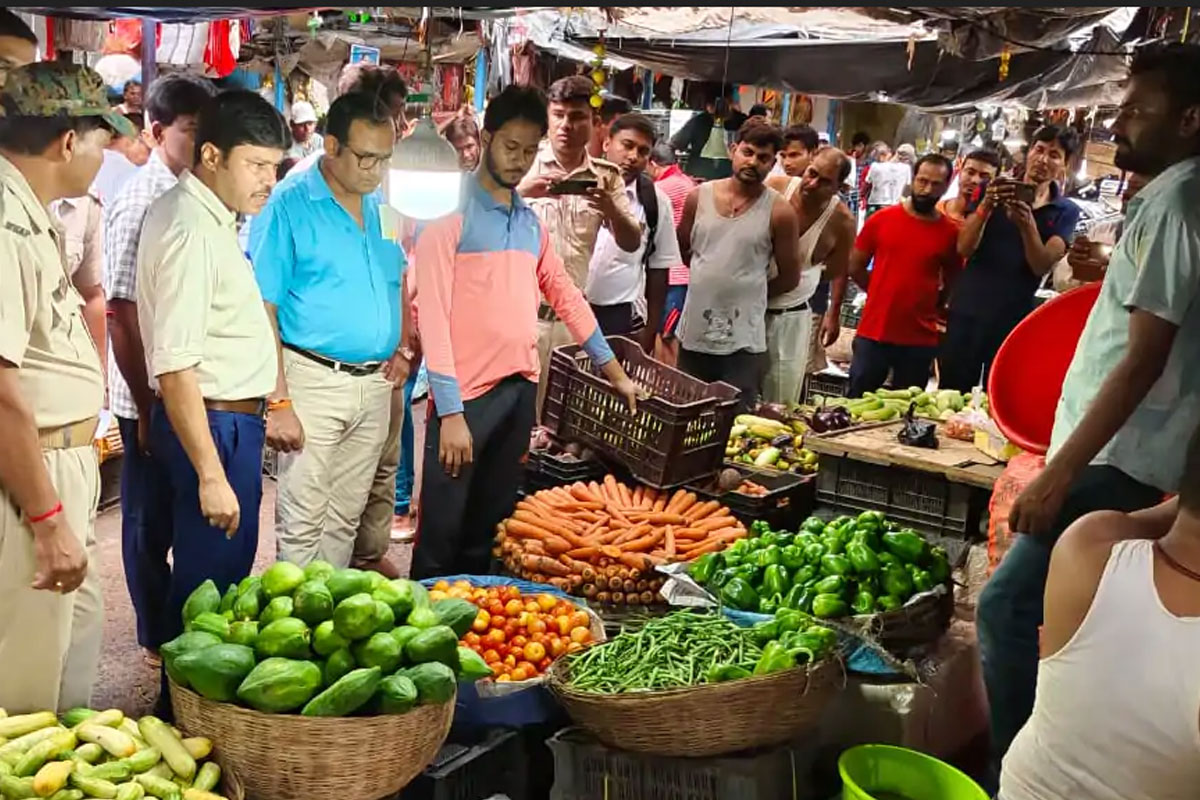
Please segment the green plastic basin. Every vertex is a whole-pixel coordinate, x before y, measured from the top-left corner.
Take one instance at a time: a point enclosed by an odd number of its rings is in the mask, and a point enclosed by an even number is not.
[[[843,752],[838,761],[839,773],[843,783],[842,800],[990,800],[988,795],[970,778],[959,770],[931,756],[909,749],[885,745],[860,745]]]

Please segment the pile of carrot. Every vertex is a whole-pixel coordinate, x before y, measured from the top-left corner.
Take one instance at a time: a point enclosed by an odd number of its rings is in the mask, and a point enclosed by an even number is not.
[[[661,492],[643,485],[632,489],[608,475],[600,482],[583,483],[543,490],[520,501],[513,515],[497,527],[498,554],[512,573],[535,582],[543,582],[602,603],[654,603],[663,580],[655,577],[654,566],[677,561],[687,561],[707,553],[719,551],[747,534],[743,525],[718,501],[700,501],[694,493],[683,490]]]

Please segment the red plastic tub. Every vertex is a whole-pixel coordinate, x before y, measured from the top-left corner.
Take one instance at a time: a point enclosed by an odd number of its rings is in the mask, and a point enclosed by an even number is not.
[[[1048,450],[1057,405],[1065,376],[1088,317],[1101,288],[1101,282],[1097,281],[1056,297],[1035,310],[1013,329],[998,351],[990,371],[988,389],[991,416],[1003,434],[1012,442],[1028,452],[1043,454]]]

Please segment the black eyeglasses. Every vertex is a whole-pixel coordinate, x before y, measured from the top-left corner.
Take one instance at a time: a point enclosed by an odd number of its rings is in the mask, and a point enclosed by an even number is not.
[[[343,145],[345,149],[352,153],[355,157],[359,168],[368,171],[372,171],[390,162],[393,154],[390,152],[386,154],[369,153],[363,153],[347,145]]]

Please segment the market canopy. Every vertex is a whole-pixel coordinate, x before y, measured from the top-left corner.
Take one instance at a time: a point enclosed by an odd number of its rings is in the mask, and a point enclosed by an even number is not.
[[[182,23],[208,21],[240,17],[264,16],[321,10],[327,7],[123,7],[56,7],[16,7],[11,10],[47,16],[86,19],[147,18],[166,23]]]

